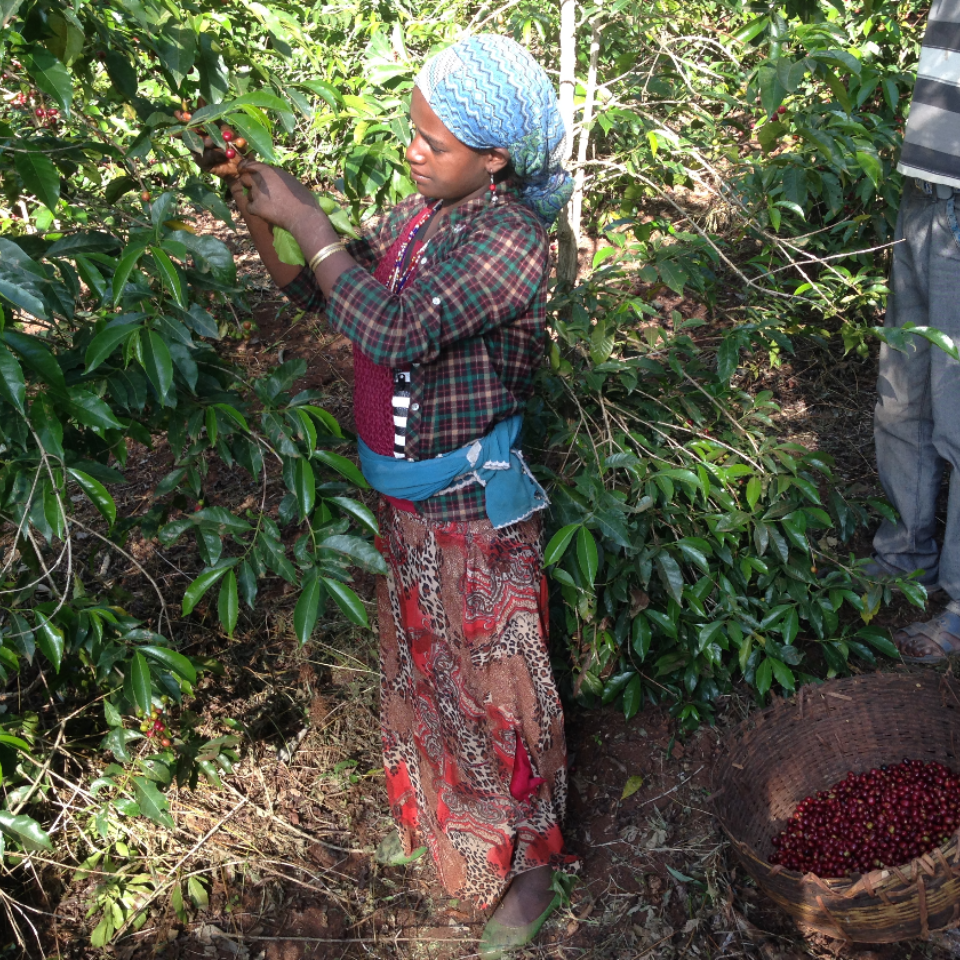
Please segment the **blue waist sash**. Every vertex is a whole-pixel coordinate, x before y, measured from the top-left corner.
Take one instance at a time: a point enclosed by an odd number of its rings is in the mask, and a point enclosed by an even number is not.
[[[358,439],[361,469],[366,479],[374,489],[388,496],[417,502],[425,500],[445,490],[459,479],[474,478],[484,486],[486,513],[493,526],[498,529],[527,518],[549,504],[544,490],[529,472],[519,451],[513,447],[522,425],[523,417],[519,414],[499,423],[484,437],[454,451],[429,460],[411,461],[374,453],[362,440]]]

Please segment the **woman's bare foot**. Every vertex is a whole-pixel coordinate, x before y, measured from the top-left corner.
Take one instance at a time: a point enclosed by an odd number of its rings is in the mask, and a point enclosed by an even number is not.
[[[496,910],[493,916],[500,924],[511,927],[521,927],[537,919],[546,910],[555,895],[550,887],[552,872],[551,867],[543,866],[517,875],[512,881]]]

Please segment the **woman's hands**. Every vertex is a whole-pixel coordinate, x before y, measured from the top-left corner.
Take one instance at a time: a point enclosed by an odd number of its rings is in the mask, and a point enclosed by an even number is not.
[[[274,244],[273,227],[283,228],[291,233],[308,261],[313,254],[337,242],[340,238],[310,190],[293,176],[278,168],[242,156],[239,151],[232,158],[209,137],[204,139],[203,153],[194,155],[200,169],[226,180],[261,258],[278,285],[282,287],[300,275],[301,268],[284,263],[278,257]],[[316,278],[325,295],[329,295],[341,273],[354,263],[349,254],[339,253],[326,258],[316,272]]]
[[[240,166],[244,159],[240,151],[233,148],[234,157],[228,158],[223,148],[219,147],[211,137],[204,137],[203,141],[204,147],[203,153],[193,155],[198,165],[202,171],[211,173],[226,180],[239,176]]]
[[[292,231],[294,225],[301,227],[313,221],[319,224],[326,220],[309,189],[285,171],[257,161],[247,159],[237,150],[232,158],[210,138],[205,137],[203,153],[194,155],[200,169],[226,180],[243,216],[253,215],[273,226],[281,227]]]
[[[295,233],[310,222],[320,224],[326,220],[310,190],[290,174],[280,169],[257,161],[243,160],[239,165],[239,182],[246,191],[246,211],[272,224]]]

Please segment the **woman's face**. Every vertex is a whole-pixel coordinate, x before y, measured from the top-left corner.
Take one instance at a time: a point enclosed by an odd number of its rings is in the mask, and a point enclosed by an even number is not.
[[[426,197],[445,201],[445,205],[451,205],[483,195],[489,186],[490,174],[499,171],[507,162],[507,152],[495,149],[480,150],[469,147],[456,138],[440,120],[426,101],[419,89],[414,88],[411,103],[411,122],[413,129],[413,137],[405,153],[412,177],[420,193]]]

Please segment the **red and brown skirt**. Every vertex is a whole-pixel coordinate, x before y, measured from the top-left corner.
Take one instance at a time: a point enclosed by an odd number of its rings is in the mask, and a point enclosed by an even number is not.
[[[565,853],[560,826],[566,804],[567,774],[562,712],[547,651],[547,612],[539,516],[497,531],[488,521],[432,522],[385,504],[381,505],[379,549],[390,568],[378,591],[381,650],[381,723],[388,796],[407,854],[422,840],[429,846],[445,889],[452,895],[470,898],[483,908],[495,902],[514,875],[543,865],[572,870],[575,858]]]

